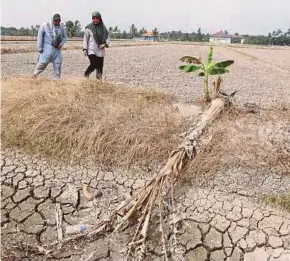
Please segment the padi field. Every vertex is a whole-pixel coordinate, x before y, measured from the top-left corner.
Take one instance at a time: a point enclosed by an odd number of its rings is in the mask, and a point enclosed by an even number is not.
[[[5,44],[1,43],[2,95],[1,229],[2,241],[2,260],[206,260],[289,260],[290,251],[290,210],[289,206],[290,166],[290,48],[225,45],[213,46],[213,57],[209,56],[209,45],[172,43],[152,43],[145,45],[134,43],[120,45],[113,43],[106,53],[103,82],[96,80],[93,73],[89,80],[82,78],[89,60],[83,56],[78,42],[69,42],[63,56],[62,81],[51,81],[52,65],[37,79],[31,78],[37,57],[32,43],[15,43],[3,52]],[[71,226],[85,224],[88,229],[83,233],[70,233]],[[210,98],[206,102],[203,97],[207,84]]]

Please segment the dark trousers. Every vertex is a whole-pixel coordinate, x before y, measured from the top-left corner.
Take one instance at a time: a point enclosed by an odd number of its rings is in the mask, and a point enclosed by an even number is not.
[[[103,78],[102,77],[103,71],[104,57],[98,57],[95,55],[89,55],[88,57],[90,61],[90,64],[85,72],[84,76],[87,77],[95,70],[96,70],[96,77],[99,79]]]

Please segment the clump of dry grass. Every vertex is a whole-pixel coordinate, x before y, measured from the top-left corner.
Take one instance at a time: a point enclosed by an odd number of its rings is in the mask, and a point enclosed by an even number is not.
[[[289,212],[290,212],[290,194],[284,194],[286,195],[281,195],[269,196],[265,198],[266,203],[275,205],[282,208],[283,209]]]
[[[15,148],[22,149],[29,153],[43,155],[59,160],[75,162],[81,160],[92,161],[97,164],[112,165],[118,166],[136,164],[146,165],[150,162],[154,164],[166,159],[171,148],[175,146],[178,138],[173,134],[180,133],[183,125],[183,118],[170,104],[175,101],[172,96],[148,90],[119,87],[98,81],[81,80],[79,79],[53,82],[48,80],[14,79],[2,82],[2,139],[4,148]]]

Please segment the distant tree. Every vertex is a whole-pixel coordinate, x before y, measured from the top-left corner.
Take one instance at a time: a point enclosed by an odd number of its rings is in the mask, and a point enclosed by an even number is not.
[[[276,36],[281,36],[283,33],[281,29],[277,29],[276,32]]]
[[[35,28],[37,32],[36,31],[36,35],[37,35],[40,28],[40,25],[36,25]]]
[[[130,27],[130,34],[131,38],[133,38],[137,36],[138,34],[138,30],[135,25],[136,24],[132,24]]]
[[[239,33],[236,32],[234,35],[239,36]]]
[[[122,39],[127,39],[128,37],[126,32],[125,29],[122,33]]]
[[[14,36],[19,35],[19,30],[17,28],[13,27],[8,27],[10,28],[5,28],[5,31],[1,28],[1,35],[3,31],[5,32],[5,35],[10,35]]]
[[[116,34],[120,34],[120,29],[117,27],[119,26],[115,26],[113,30],[114,33]]]
[[[72,38],[73,37],[75,32],[74,23],[70,20],[65,23],[65,24],[67,32],[69,38]]]
[[[198,41],[201,42],[202,42],[203,38],[201,31],[201,28],[198,28],[198,34],[197,32],[198,36]]]
[[[121,38],[121,32],[118,27],[119,26],[114,26],[116,27],[109,27],[109,34],[111,38]]]
[[[158,28],[154,28],[152,31],[152,33],[154,41],[155,42],[159,33],[158,32]]]
[[[65,25],[69,39],[70,38],[77,36],[80,37],[82,35],[81,30],[81,25],[79,21],[77,20],[74,22],[70,20],[66,22]]]
[[[143,26],[143,28],[139,30],[139,34],[140,36],[148,32],[147,31]]]
[[[108,30],[109,32],[109,36],[112,37],[113,27],[110,26]]]
[[[32,25],[30,29],[30,35],[32,36],[36,36],[38,31],[33,25]]]
[[[74,23],[74,36],[75,36],[79,37],[81,32],[81,25],[79,21],[77,19]]]
[[[24,36],[29,36],[29,29],[27,28],[23,28],[23,27],[19,29],[19,35]]]
[[[229,34],[227,30],[225,30],[225,34]]]

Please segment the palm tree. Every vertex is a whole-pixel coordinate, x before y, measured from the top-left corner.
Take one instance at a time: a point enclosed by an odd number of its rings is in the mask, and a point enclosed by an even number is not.
[[[201,28],[198,28],[198,38],[199,42],[202,42],[203,37],[201,32]]]
[[[156,28],[155,27],[152,31],[154,41],[155,43],[157,36],[158,38],[158,29]]]
[[[138,31],[135,25],[133,23],[130,27],[130,32],[131,38],[133,38],[138,35]]]
[[[75,36],[79,36],[79,35],[81,31],[81,25],[79,21],[77,19],[74,23],[74,34]]]
[[[119,29],[118,26],[115,26],[115,28],[113,30],[114,33],[118,33],[119,35],[120,31]]]
[[[30,34],[31,36],[35,36],[37,33],[37,32],[36,28],[32,25],[30,29]]]
[[[140,28],[139,35],[142,35],[148,32],[147,31],[144,27],[141,29]]]
[[[113,27],[110,26],[108,30],[109,32],[109,36],[112,37],[113,36],[112,32],[113,34]]]

